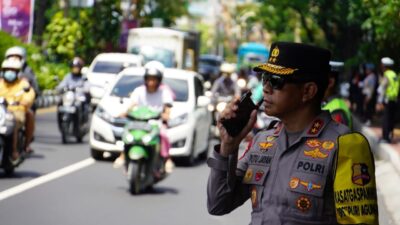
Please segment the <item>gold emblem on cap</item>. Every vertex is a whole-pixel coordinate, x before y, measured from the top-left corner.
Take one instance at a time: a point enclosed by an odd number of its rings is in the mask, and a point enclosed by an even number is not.
[[[271,58],[270,56],[269,62],[271,62],[275,63],[277,60],[277,58],[279,54],[279,48],[277,46],[272,50],[271,54]]]

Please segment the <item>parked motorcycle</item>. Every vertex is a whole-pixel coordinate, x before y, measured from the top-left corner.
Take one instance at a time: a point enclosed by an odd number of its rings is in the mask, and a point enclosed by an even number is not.
[[[124,146],[125,159],[125,164],[127,171],[129,185],[129,189],[132,194],[139,194],[145,190],[166,177],[167,175],[164,168],[164,161],[160,154],[161,143],[160,136],[160,128],[162,124],[160,117],[160,113],[155,111],[148,107],[143,106],[141,107],[136,107],[129,111],[128,116],[128,121],[124,129],[122,139]]]
[[[58,126],[61,133],[63,143],[67,143],[70,136],[75,137],[78,142],[82,142],[83,137],[88,133],[89,129],[89,104],[87,100],[87,96],[81,87],[74,87],[72,88],[65,88],[62,93],[61,101],[57,109],[57,116]]]
[[[25,157],[25,153],[24,149],[26,141],[25,136],[25,126],[23,126],[18,130],[17,143],[17,150],[20,155],[20,159],[17,164],[13,164],[12,160],[13,142],[13,133],[16,123],[14,115],[9,111],[7,109],[8,104],[17,105],[20,103],[16,102],[12,102],[8,103],[4,97],[0,97],[0,168],[4,169],[6,175],[8,176],[13,174],[16,167],[17,167],[23,162]]]

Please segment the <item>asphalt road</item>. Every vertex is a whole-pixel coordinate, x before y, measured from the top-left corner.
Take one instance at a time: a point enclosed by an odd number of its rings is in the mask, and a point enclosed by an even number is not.
[[[209,170],[204,161],[200,161],[193,167],[176,167],[173,173],[163,181],[156,185],[153,191],[136,196],[129,194],[127,182],[121,169],[113,169],[111,160],[97,161],[91,160],[87,136],[81,144],[74,143],[63,145],[56,123],[55,112],[50,112],[37,115],[37,127],[33,146],[35,153],[19,167],[13,177],[5,177],[2,170],[0,173],[0,225],[22,225],[26,224],[49,225],[74,225],[78,224],[93,225],[113,224],[118,225],[132,224],[147,225],[161,224],[166,225],[204,225],[249,224],[251,207],[249,202],[229,215],[219,217],[208,215],[206,208],[206,184]],[[393,224],[391,217],[386,211],[382,199],[379,199],[380,219],[380,224]],[[216,142],[212,140],[211,147]]]
[[[155,186],[154,191],[137,196],[131,195],[128,191],[128,185],[121,169],[113,169],[111,161],[95,161],[90,158],[90,154],[87,136],[82,144],[75,143],[63,145],[56,123],[54,112],[38,115],[35,139],[33,146],[35,153],[17,169],[14,178],[4,177],[3,171],[0,172],[0,224],[7,225],[39,224],[44,225],[70,225],[75,224],[96,225],[109,224],[122,225],[129,224],[152,225],[158,224],[171,225],[201,225],[248,224],[250,220],[250,203],[227,216],[219,217],[208,215],[206,207],[206,183],[209,170],[204,161],[198,163],[193,167],[176,167],[171,175]]]

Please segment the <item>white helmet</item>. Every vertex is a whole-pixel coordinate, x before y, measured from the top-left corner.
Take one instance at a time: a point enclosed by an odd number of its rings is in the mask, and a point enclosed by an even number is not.
[[[9,58],[11,56],[18,56],[20,57],[22,62],[24,62],[26,59],[26,52],[25,48],[19,46],[16,46],[12,47],[8,49],[7,50],[5,54],[5,58]]]
[[[145,69],[145,73],[144,78],[146,79],[149,77],[154,77],[158,78],[160,82],[162,81],[165,67],[164,66],[161,62],[157,61],[151,61],[147,63],[146,63],[144,67]]]
[[[392,66],[394,63],[393,59],[392,59],[388,57],[384,57],[381,59],[381,63],[386,66]]]
[[[5,59],[2,64],[1,67],[1,77],[6,81],[11,83],[18,79],[22,66],[22,62],[20,60],[12,59]]]
[[[5,59],[2,63],[1,68],[3,70],[8,69],[19,70],[17,71],[21,70],[22,66],[22,62],[18,60],[12,59]]]
[[[164,64],[158,61],[154,60],[152,61],[150,61],[144,65],[144,68],[148,69],[153,68],[159,70],[159,73],[160,71],[163,75],[165,68],[165,66],[163,65]]]
[[[233,64],[229,63],[222,63],[222,65],[220,67],[220,72],[223,73],[232,74],[235,70],[235,68]]]

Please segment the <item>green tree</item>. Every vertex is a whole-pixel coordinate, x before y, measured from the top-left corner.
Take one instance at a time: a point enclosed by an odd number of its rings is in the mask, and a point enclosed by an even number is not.
[[[133,17],[139,20],[140,26],[152,26],[152,20],[157,18],[163,20],[163,25],[167,27],[171,26],[175,24],[175,20],[180,17],[188,14],[187,5],[187,0],[178,0],[174,1],[168,0],[136,0],[136,9],[133,14]]]
[[[74,57],[76,53],[76,49],[79,43],[82,39],[82,30],[80,24],[74,20],[70,18],[65,18],[62,11],[55,13],[50,23],[47,25],[46,30],[44,35],[47,42],[46,49],[47,53],[49,57],[52,61],[60,62],[64,62],[68,61]]]

